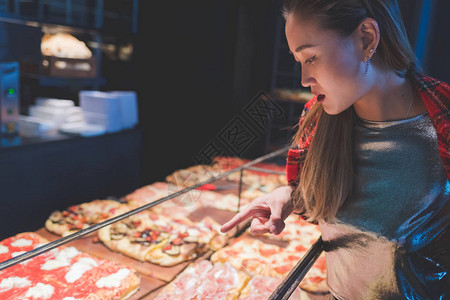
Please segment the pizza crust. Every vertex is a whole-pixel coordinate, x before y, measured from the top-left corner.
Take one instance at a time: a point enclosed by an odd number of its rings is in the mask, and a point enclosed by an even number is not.
[[[50,232],[60,236],[66,236],[93,225],[113,217],[124,213],[130,210],[132,208],[117,201],[106,199],[96,199],[92,201],[83,203],[78,205],[74,205],[62,211],[56,211],[52,212],[45,222],[44,227]]]
[[[113,228],[116,225],[112,224],[101,228],[98,232],[98,237],[110,250],[121,253],[127,256],[138,260],[144,262],[148,254],[152,250],[157,247],[163,247],[166,242],[162,241],[160,243],[149,246],[145,246],[140,243],[133,243],[130,239],[125,237],[118,239],[113,239]]]
[[[217,249],[225,244],[228,238],[219,234],[220,225],[210,217],[206,217],[199,222],[193,222],[188,219],[171,219],[161,215],[157,215],[150,211],[145,211],[129,217],[129,218],[101,228],[98,232],[99,240],[103,242],[105,246],[112,250],[123,254],[140,261],[145,261],[164,266],[173,266],[184,261],[189,261],[204,254],[210,249]]]
[[[173,266],[185,261],[188,261],[197,257],[197,244],[191,243],[187,244],[179,245],[179,255],[170,255],[164,252],[162,247],[155,248],[147,253],[145,257],[145,261],[168,267]],[[198,252],[204,252],[203,250]]]

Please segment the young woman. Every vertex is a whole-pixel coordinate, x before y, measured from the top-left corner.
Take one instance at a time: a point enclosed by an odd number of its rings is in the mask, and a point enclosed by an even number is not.
[[[287,158],[287,173],[289,184],[257,199],[223,226],[224,233],[244,220],[251,218],[251,231],[256,234],[269,233],[278,234],[284,229],[284,219],[293,211],[320,225],[326,254],[328,283],[331,294],[338,299],[450,299],[450,150],[450,89],[448,84],[423,75],[417,66],[415,57],[408,40],[396,0],[286,0],[284,4],[285,31],[290,50],[296,61],[302,64],[301,83],[316,95],[306,104],[299,123],[299,128]]]

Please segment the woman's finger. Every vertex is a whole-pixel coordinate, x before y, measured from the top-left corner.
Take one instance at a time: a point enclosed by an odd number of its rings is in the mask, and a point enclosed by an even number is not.
[[[260,217],[268,213],[264,212],[268,210],[270,214],[270,209],[267,205],[263,205],[259,203],[252,203],[243,210],[235,215],[233,218],[224,224],[222,226],[220,230],[223,233],[227,232],[240,223],[247,219],[251,217]]]
[[[251,233],[257,235],[267,233],[269,233],[269,230],[266,224],[268,219],[253,218],[251,223],[250,230]]]

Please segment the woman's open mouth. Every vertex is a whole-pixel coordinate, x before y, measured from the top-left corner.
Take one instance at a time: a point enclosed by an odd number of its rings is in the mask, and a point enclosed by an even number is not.
[[[323,94],[319,94],[317,97],[317,101],[319,102],[323,102],[325,98],[325,95]]]

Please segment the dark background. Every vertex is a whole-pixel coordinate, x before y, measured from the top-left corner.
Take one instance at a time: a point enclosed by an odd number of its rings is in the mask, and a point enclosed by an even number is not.
[[[277,11],[275,2],[267,1],[254,1],[250,4],[239,1],[212,1],[154,3],[146,1],[141,1],[139,33],[136,42],[136,80],[141,102],[141,121],[144,131],[143,182],[163,180],[164,176],[177,169],[195,164],[194,158],[242,109],[245,104],[250,101],[262,90],[268,91],[272,59],[270,53],[273,48],[275,15]],[[260,135],[245,154],[249,157],[260,155],[264,136]],[[248,13],[249,5],[252,10],[251,14]]]
[[[280,1],[264,0],[214,1],[141,1],[139,15],[139,33],[136,38],[136,87],[140,94],[141,122],[144,129],[143,182],[150,182],[163,179],[165,175],[174,170],[194,164],[193,157],[249,102],[262,90],[270,92],[273,69],[273,60],[276,23],[279,16]],[[422,65],[427,74],[450,82],[450,40],[449,36],[450,24],[447,15],[450,5],[446,0],[434,1],[428,18],[421,17],[427,1],[404,0],[399,3],[413,48],[418,43],[423,52]],[[252,158],[263,155],[263,135],[243,155]]]
[[[128,30],[130,22],[107,21],[109,30],[100,31],[104,43],[133,44],[132,60],[121,61],[111,58],[113,54],[103,53],[101,74],[105,82],[94,82],[94,87],[103,90],[132,90],[137,91],[140,125],[133,130],[94,138],[61,140],[14,147],[0,147],[0,196],[2,207],[0,211],[0,238],[26,230],[35,230],[42,227],[51,211],[98,198],[120,197],[144,185],[163,180],[172,172],[198,163],[198,158],[208,145],[218,142],[218,137],[238,119],[251,126],[245,109],[263,93],[271,94],[276,86],[275,74],[283,65],[293,70],[294,61],[285,47],[284,29],[280,20],[280,0],[230,0],[160,1],[140,0],[137,13],[137,31]],[[426,74],[450,83],[450,21],[447,15],[450,10],[450,2],[446,0],[398,0],[411,42],[418,55]],[[3,20],[0,13],[0,60],[19,60],[23,62],[40,62],[40,28]],[[88,88],[77,80],[51,81],[43,86],[33,75],[21,77],[21,109],[23,113],[37,96],[77,100],[78,90]],[[283,113],[276,121],[283,126],[273,130],[282,145],[288,143],[292,127],[301,113],[302,105],[275,101]],[[253,140],[238,155],[245,158],[256,158],[268,152],[268,131],[253,128]],[[286,81],[291,88],[301,88],[298,67]],[[123,9],[118,3],[129,3],[129,0],[109,0],[104,3],[119,12]],[[87,29],[76,34],[79,39],[92,40],[93,34]],[[227,155],[236,155],[233,151],[219,143],[219,148]],[[36,10],[32,5],[23,10],[33,16]],[[282,156],[278,162],[285,163]],[[280,48],[275,42],[280,39]],[[95,2],[83,1],[88,5]],[[89,23],[89,15],[84,20]]]

